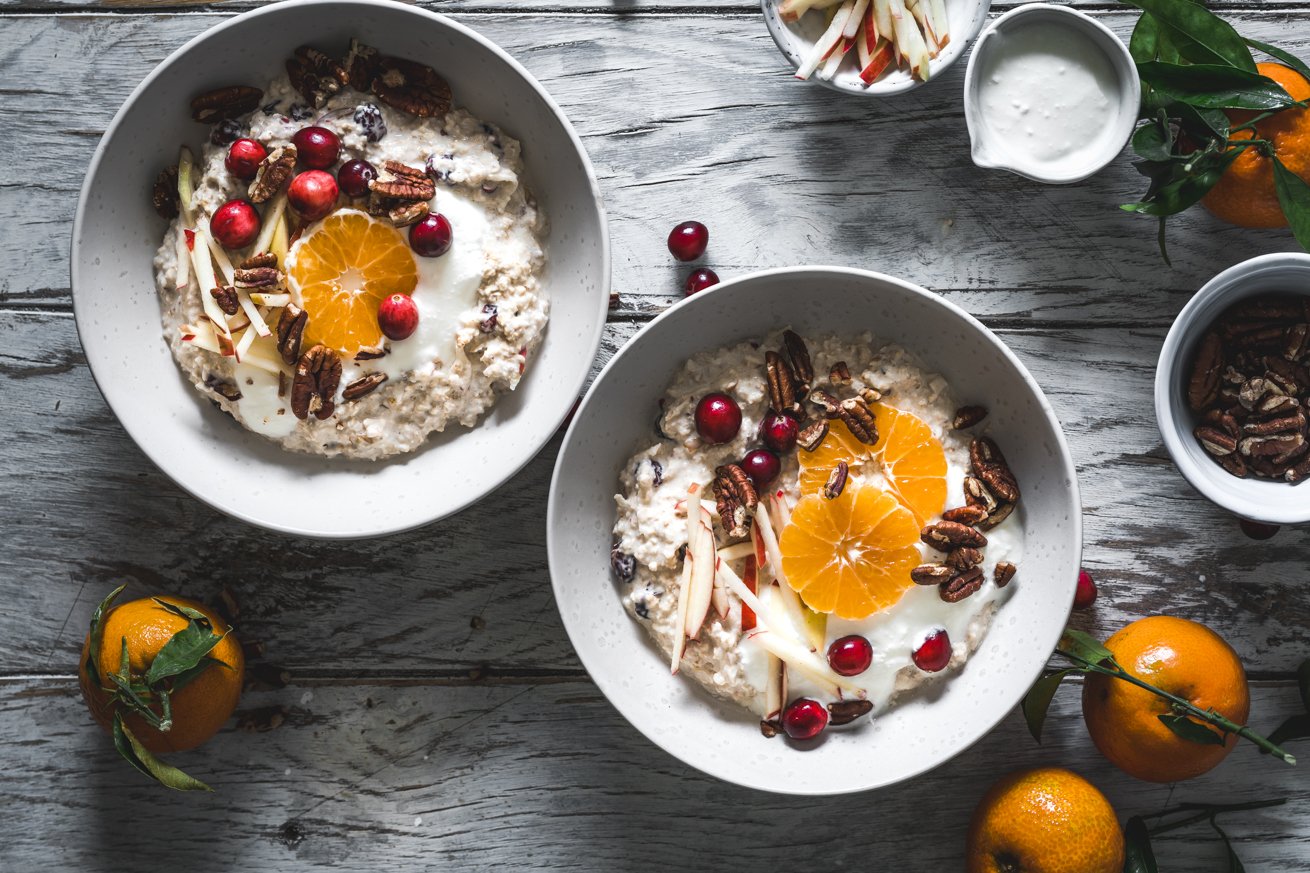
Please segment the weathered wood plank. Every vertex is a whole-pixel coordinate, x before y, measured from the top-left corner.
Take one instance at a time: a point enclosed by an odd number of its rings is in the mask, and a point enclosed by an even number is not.
[[[1017,712],[973,749],[916,782],[865,795],[799,800],[727,786],[691,771],[637,735],[586,680],[549,685],[411,686],[314,684],[246,697],[244,706],[286,705],[291,713],[282,728],[253,736],[227,729],[205,747],[174,760],[216,788],[214,795],[167,795],[128,768],[85,714],[72,679],[0,681],[0,739],[7,763],[0,803],[6,810],[6,869],[207,869],[217,853],[228,869],[364,869],[384,859],[387,870],[584,869],[870,869],[870,858],[893,862],[898,873],[960,870],[968,817],[989,782],[1013,768],[1057,764],[1078,770],[1106,792],[1121,817],[1150,813],[1184,800],[1242,801],[1288,796],[1287,806],[1229,816],[1224,823],[1249,871],[1303,870],[1310,839],[1310,797],[1300,773],[1242,746],[1214,773],[1177,787],[1139,783],[1117,772],[1094,751],[1080,722],[1077,687],[1066,687],[1056,698],[1043,747],[1028,738]],[[1155,847],[1165,870],[1219,870],[1223,855],[1214,835],[1204,825],[1160,837]],[[1255,687],[1256,723],[1273,723],[1299,705],[1291,682]]]
[[[11,587],[11,608],[0,613],[0,672],[60,671],[72,664],[94,602],[121,580],[138,596],[168,589],[203,599],[229,585],[243,601],[242,632],[268,643],[272,661],[336,675],[460,674],[484,664],[502,672],[578,670],[551,598],[545,558],[544,505],[559,436],[508,486],[446,523],[376,542],[321,543],[265,533],[217,514],[175,487],[138,452],[105,406],[85,366],[69,315],[7,312],[0,320],[0,433],[11,459],[0,471],[1,578],[28,581]],[[1230,518],[1191,491],[1162,452],[1151,404],[1152,368],[1163,333],[1158,329],[1072,328],[1002,332],[1046,389],[1068,433],[1085,497],[1086,563],[1102,584],[1103,596],[1094,614],[1077,618],[1103,634],[1140,615],[1169,611],[1219,627],[1257,674],[1289,672],[1310,649],[1310,589],[1304,585],[1310,535],[1286,529],[1271,544],[1248,541]],[[607,329],[597,368],[640,326],[622,321]]]
[[[692,13],[749,16],[760,14],[759,0],[622,0],[615,2],[600,0],[422,0],[411,4],[446,14],[522,13],[545,14],[549,13],[646,15],[674,15]],[[0,0],[0,10],[7,12],[43,12],[53,14],[93,11],[110,11],[123,14],[169,11],[236,13],[264,5],[270,0]],[[1294,10],[1304,7],[1298,0],[1225,0],[1210,6],[1221,11],[1255,8],[1284,8]],[[1113,0],[1074,0],[1069,4],[1097,9],[1114,8]],[[993,10],[1004,11],[1018,4],[1012,0],[992,3]]]
[[[664,305],[678,293],[688,268],[674,263],[663,246],[669,226],[692,216],[707,221],[713,235],[707,263],[726,278],[764,267],[805,263],[837,263],[886,270],[941,290],[979,315],[1016,321],[1166,324],[1194,290],[1214,273],[1247,256],[1294,246],[1287,232],[1229,229],[1199,209],[1175,222],[1169,238],[1176,268],[1165,268],[1156,251],[1153,224],[1115,209],[1143,188],[1126,157],[1098,178],[1070,187],[1048,187],[971,165],[961,108],[962,64],[929,86],[889,102],[847,98],[791,80],[760,21],[747,14],[636,15],[619,14],[457,15],[503,45],[542,80],[578,126],[600,174],[613,231],[615,287],[638,310]],[[87,162],[105,125],[136,82],[172,49],[223,18],[219,14],[11,16],[0,19],[0,92],[12,155],[41,155],[38,172],[29,160],[0,161],[0,219],[11,235],[0,255],[0,304],[30,308],[66,307],[69,224]],[[1235,12],[1242,31],[1310,56],[1310,27],[1288,28],[1307,19],[1305,12]],[[1126,34],[1134,16],[1115,12],[1101,17]],[[159,144],[161,165],[173,147]]]

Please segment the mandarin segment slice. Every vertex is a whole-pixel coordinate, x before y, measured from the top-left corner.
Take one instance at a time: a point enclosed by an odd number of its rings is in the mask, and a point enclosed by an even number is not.
[[[800,485],[802,494],[819,493],[839,461],[846,461],[855,477],[867,480],[880,473],[884,481],[880,483],[911,511],[921,525],[940,513],[945,506],[947,461],[941,445],[926,422],[914,415],[880,402],[872,407],[880,438],[874,447],[860,442],[840,420],[831,421],[828,436],[814,452],[798,454],[801,466]]]
[[[342,209],[327,217],[292,247],[287,257],[289,282],[300,294],[309,317],[304,341],[307,348],[318,342],[351,356],[361,347],[379,344],[382,334],[376,317],[379,303],[393,294],[413,294],[418,282],[417,264],[403,236],[394,228],[358,210]]]
[[[780,543],[784,576],[808,607],[817,612],[834,614],[843,619],[862,619],[897,602],[912,583],[909,573],[921,560],[917,545],[919,527],[912,513],[887,492],[873,486],[851,484],[833,501],[815,493],[802,497],[783,532]]]

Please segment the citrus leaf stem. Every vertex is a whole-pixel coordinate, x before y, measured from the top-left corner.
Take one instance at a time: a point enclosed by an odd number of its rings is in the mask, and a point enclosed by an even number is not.
[[[1149,833],[1154,836],[1183,828],[1195,823],[1211,819],[1221,813],[1259,809],[1283,805],[1288,801],[1285,797],[1276,799],[1227,804],[1183,803],[1171,808],[1142,817],[1149,819],[1158,819],[1167,818],[1185,812],[1192,812],[1193,815],[1149,828]]]

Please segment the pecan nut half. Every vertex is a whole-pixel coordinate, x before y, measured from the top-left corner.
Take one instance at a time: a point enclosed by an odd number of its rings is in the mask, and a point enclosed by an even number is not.
[[[211,289],[210,293],[221,311],[226,315],[231,316],[236,315],[239,309],[239,302],[236,290],[233,286],[221,286]]]
[[[987,537],[976,529],[956,522],[940,521],[926,526],[921,530],[920,539],[926,544],[941,551],[949,551],[964,546],[980,548],[987,544]]]
[[[242,261],[239,265],[240,269],[247,270],[278,266],[278,260],[276,255],[271,252],[260,252],[251,255]]]
[[[347,385],[343,390],[343,401],[355,401],[371,393],[388,380],[388,376],[381,372],[371,372]]]
[[[1307,420],[1304,413],[1298,409],[1294,414],[1257,421],[1249,421],[1242,425],[1242,430],[1244,434],[1264,436],[1289,432],[1301,432],[1306,426]]]
[[[375,360],[383,357],[388,353],[385,348],[374,346],[361,346],[354,356],[355,361]]]
[[[947,581],[955,574],[955,570],[944,563],[935,562],[919,565],[910,571],[911,580],[920,585],[936,585]]]
[[[1198,345],[1187,387],[1188,404],[1193,411],[1201,411],[1214,402],[1217,398],[1219,389],[1220,375],[1223,365],[1223,343],[1219,334],[1213,330],[1206,333]]]
[[[1300,322],[1285,329],[1282,352],[1283,358],[1288,361],[1296,361],[1302,359],[1310,349],[1310,324]]]
[[[247,114],[258,107],[263,94],[262,90],[249,86],[228,86],[209,91],[199,95],[191,101],[192,118],[197,122],[210,124]]]
[[[1283,476],[1286,482],[1296,484],[1310,477],[1310,458],[1306,458],[1284,472]]]
[[[996,443],[988,437],[980,436],[973,439],[970,446],[970,459],[974,474],[984,482],[995,496],[1001,500],[1012,503],[1017,502],[1020,496],[1017,480]]]
[[[281,190],[293,174],[297,158],[297,151],[294,145],[278,146],[270,151],[259,165],[255,176],[248,189],[248,198],[255,204],[266,202]]]
[[[335,396],[342,373],[342,364],[338,353],[320,344],[306,351],[297,363],[292,387],[291,404],[293,414],[299,419],[305,420],[311,412],[319,421],[329,418],[335,410]]]
[[[450,110],[453,98],[449,83],[431,68],[417,62],[395,57],[381,56],[375,58],[373,65],[374,74],[370,83],[370,90],[384,103],[418,117],[442,117]]]
[[[952,578],[939,586],[939,595],[942,600],[949,603],[955,603],[963,600],[980,590],[984,581],[984,575],[981,568],[975,566]]]
[[[1005,588],[1017,573],[1017,567],[1014,563],[1006,561],[1000,561],[995,565],[994,572],[994,582],[998,588]]]
[[[1016,504],[1010,503],[997,503],[996,507],[992,510],[984,520],[978,523],[977,527],[982,530],[990,530],[1001,524],[1011,515],[1015,508]]]
[[[964,430],[972,427],[983,421],[988,416],[988,408],[978,405],[961,406],[955,413],[952,422],[952,429],[957,430]]]
[[[825,416],[830,419],[839,417],[840,402],[837,398],[828,392],[822,389],[815,389],[810,393],[809,398],[810,402],[818,406]]]
[[[160,172],[155,181],[152,188],[152,205],[158,215],[165,219],[170,220],[179,216],[180,204],[180,198],[178,192],[178,165],[171,165]]]
[[[849,473],[848,464],[844,461],[839,461],[831,473],[822,491],[824,497],[830,500],[834,500],[841,495],[846,485]]]
[[[811,423],[800,430],[797,439],[798,446],[811,453],[819,447],[828,434],[829,426],[826,420],[821,419]]]
[[[980,523],[987,519],[989,513],[982,505],[968,504],[961,507],[945,510],[941,516],[943,520],[950,521],[972,526]]]
[[[1237,450],[1238,440],[1231,434],[1213,427],[1202,426],[1194,429],[1194,435],[1206,452],[1217,457],[1223,457]]]
[[[779,412],[793,411],[797,408],[796,399],[796,386],[791,367],[779,352],[768,351],[765,355],[766,376],[771,408]]]
[[[985,484],[975,476],[965,476],[963,484],[963,488],[968,505],[981,507],[989,514],[997,509],[997,501]]]
[[[286,277],[274,266],[262,266],[249,268],[243,266],[234,270],[234,280],[236,288],[249,289],[258,289],[266,292],[281,287]]]
[[[750,478],[741,467],[735,464],[728,464],[717,467],[712,485],[721,522],[726,533],[731,537],[738,538],[746,536],[749,531],[751,518],[758,504],[758,495]]]
[[[407,201],[399,203],[388,210],[387,215],[392,224],[398,228],[408,227],[426,218],[430,210],[429,204],[425,201]]]
[[[383,171],[378,178],[371,180],[368,186],[371,191],[381,197],[404,201],[429,201],[435,196],[435,183],[429,178],[424,170],[410,167],[398,161],[388,160],[383,163]]]
[[[947,556],[945,563],[950,567],[961,572],[982,563],[983,554],[978,548],[963,546],[950,552]]]
[[[829,724],[835,726],[846,725],[873,711],[873,702],[868,700],[853,699],[834,702],[828,705],[829,715]]]
[[[788,328],[783,334],[784,347],[791,364],[791,369],[797,383],[796,393],[802,396],[809,390],[814,380],[814,371],[810,355],[805,342],[798,334]]]
[[[293,303],[289,303],[282,311],[277,328],[278,346],[279,352],[284,362],[294,366],[299,359],[303,335],[307,325],[308,314]]]
[[[860,442],[870,445],[875,445],[879,439],[876,422],[872,412],[866,402],[860,398],[850,398],[842,400],[838,408],[838,416],[851,432]]]
[[[344,65],[346,69],[351,87],[360,92],[369,92],[371,88],[371,83],[377,72],[378,53],[376,49],[360,42],[352,37]]]
[[[838,361],[831,366],[829,376],[829,382],[835,386],[843,386],[851,384],[852,380],[848,365],[845,361]]]
[[[319,50],[308,46],[300,46],[294,50],[294,56],[286,61],[285,65],[292,87],[314,108],[320,108],[345,85],[350,82],[346,68],[334,58]]]

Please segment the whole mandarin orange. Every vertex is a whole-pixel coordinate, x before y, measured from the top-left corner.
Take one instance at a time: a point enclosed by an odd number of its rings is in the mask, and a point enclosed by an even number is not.
[[[1131,623],[1110,637],[1105,644],[1121,667],[1135,677],[1186,700],[1205,711],[1211,708],[1240,725],[1245,723],[1249,714],[1249,690],[1243,667],[1234,650],[1211,629],[1190,620],[1168,616],[1151,616]],[[1178,737],[1158,717],[1171,712],[1167,700],[1115,677],[1091,674],[1086,677],[1082,698],[1084,718],[1093,742],[1106,758],[1129,775],[1146,781],[1164,783],[1195,777],[1216,767],[1234,747],[1237,737],[1230,735],[1224,745],[1201,744]]]
[[[186,685],[170,695],[173,723],[169,732],[160,732],[137,714],[121,708],[127,729],[152,753],[180,752],[202,745],[218,731],[234,711],[242,689],[245,657],[235,635],[229,632],[208,654],[223,664],[212,664]],[[122,660],[123,642],[126,638],[130,672],[143,676],[164,644],[188,625],[188,620],[169,611],[148,597],[113,606],[102,619],[100,648],[96,666],[101,678],[118,671]],[[93,680],[86,669],[91,640],[88,632],[79,664],[80,687],[94,719],[107,731],[111,728],[115,706],[105,678],[100,685]],[[217,634],[228,632],[228,625],[208,607],[182,598],[161,595],[160,600],[200,611],[209,621]]]
[[[1103,794],[1083,777],[1061,768],[1043,768],[1012,773],[995,782],[976,807],[968,832],[966,853],[967,873],[1121,873],[1124,861],[1124,838],[1114,810]]]
[[[1215,216],[1236,225],[1255,228],[1285,227],[1288,223],[1278,200],[1274,184],[1273,161],[1256,146],[1244,147],[1202,202]],[[1269,139],[1279,160],[1293,173],[1310,183],[1310,109],[1290,108],[1257,123],[1254,130],[1233,131],[1231,140]],[[1274,63],[1258,64],[1259,73],[1276,81],[1297,101],[1310,100],[1310,82],[1290,67]],[[1249,111],[1231,111],[1227,113],[1232,125],[1248,124],[1257,114]]]

